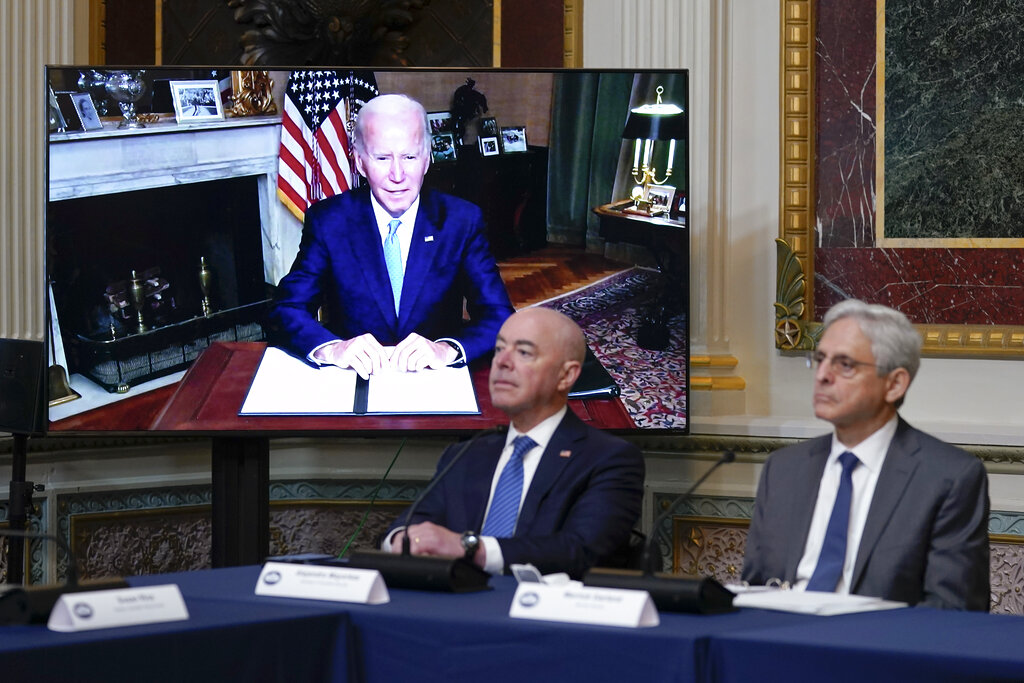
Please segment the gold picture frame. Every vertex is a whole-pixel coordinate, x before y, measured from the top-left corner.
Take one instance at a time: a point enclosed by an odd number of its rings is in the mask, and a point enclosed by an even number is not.
[[[814,238],[816,191],[814,172],[815,111],[816,95],[814,88],[815,20],[813,0],[782,0],[780,87],[780,208],[779,235],[776,240],[777,260],[777,285],[775,307],[775,348],[787,351],[813,350],[821,333],[821,323],[814,320]],[[924,339],[923,354],[931,356],[974,357],[1024,357],[1024,326],[1000,325],[925,324],[916,326]]]

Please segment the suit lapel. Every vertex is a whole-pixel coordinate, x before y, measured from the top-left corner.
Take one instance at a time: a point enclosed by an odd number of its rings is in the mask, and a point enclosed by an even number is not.
[[[348,221],[349,228],[344,236],[348,241],[353,260],[359,264],[367,284],[367,291],[374,293],[373,298],[376,302],[384,319],[392,326],[397,323],[390,283],[384,259],[382,243],[370,199],[368,190],[359,203],[362,214],[359,220]]]
[[[897,429],[888,450],[876,484],[857,554],[851,582],[851,593],[856,590],[862,578],[869,559],[903,494],[920,460],[914,456],[920,447],[916,435],[907,423],[900,419]]]
[[[582,423],[569,408],[543,452],[521,508],[516,527],[516,535],[522,535],[528,532],[542,501],[548,494],[572,459],[580,457],[585,432]],[[562,453],[568,451],[569,457],[563,457]]]
[[[793,491],[793,499],[792,517],[794,533],[790,537],[790,548],[786,554],[787,562],[785,569],[785,578],[791,581],[795,578],[797,567],[803,555],[823,473],[831,448],[831,434],[810,441],[810,449],[799,471],[794,474],[793,483],[804,488]]]
[[[421,195],[419,208],[412,236],[405,270],[398,322],[405,327],[416,309],[416,302],[425,283],[429,281],[436,255],[440,247],[441,229],[443,218],[440,214],[439,204],[434,193],[425,190]]]

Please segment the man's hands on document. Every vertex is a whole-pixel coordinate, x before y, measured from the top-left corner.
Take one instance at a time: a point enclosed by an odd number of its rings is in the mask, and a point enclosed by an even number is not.
[[[383,347],[372,334],[367,333],[347,340],[338,340],[317,350],[313,356],[320,362],[354,370],[365,380],[371,374],[387,369],[409,372],[430,368],[444,368],[458,357],[458,351],[446,342],[433,342],[413,332],[394,347]]]

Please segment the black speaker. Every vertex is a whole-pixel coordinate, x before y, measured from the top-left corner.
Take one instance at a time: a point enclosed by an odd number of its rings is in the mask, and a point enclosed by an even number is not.
[[[42,435],[45,431],[46,419],[44,383],[46,359],[42,342],[8,339],[0,339],[0,432],[33,435]]]

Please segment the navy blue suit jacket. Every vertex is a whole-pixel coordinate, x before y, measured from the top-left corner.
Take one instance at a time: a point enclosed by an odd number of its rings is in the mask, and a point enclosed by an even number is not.
[[[370,201],[369,187],[364,187],[317,202],[307,211],[299,251],[290,272],[281,280],[270,315],[271,341],[304,358],[320,344],[370,333],[384,346],[394,345],[413,332],[432,340],[450,336],[462,343],[469,361],[492,351],[498,329],[513,310],[487,241],[481,210],[469,202],[434,191],[423,190],[408,255],[399,312],[396,316],[382,245]],[[324,307],[325,319],[323,326],[315,318],[318,307]],[[463,321],[463,297],[471,320]]]
[[[511,563],[533,563],[542,573],[565,572],[579,579],[588,569],[624,546],[640,516],[643,492],[644,462],[639,449],[630,443],[585,424],[569,409],[554,433],[542,456],[521,508],[514,537],[499,539],[506,571]],[[457,532],[481,529],[496,468],[506,438],[504,434],[493,434],[480,438],[417,507],[412,523],[429,521]],[[440,459],[437,470],[441,471],[462,447],[456,444],[447,449]],[[391,528],[406,524],[403,513]]]
[[[912,427],[901,418],[880,472],[856,556],[850,592],[934,607],[988,611],[990,598],[988,525],[989,505],[986,471],[979,459]],[[758,586],[773,578],[793,582],[802,556],[832,438],[830,434],[784,448],[771,455],[762,472],[745,550],[742,578]]]

